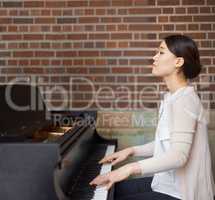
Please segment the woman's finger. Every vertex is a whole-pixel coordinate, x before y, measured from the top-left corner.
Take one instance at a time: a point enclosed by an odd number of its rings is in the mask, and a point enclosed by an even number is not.
[[[116,159],[112,161],[111,164],[114,165],[122,161],[120,160],[122,159]]]
[[[102,185],[108,182],[108,178],[105,176],[102,175],[98,176],[90,182],[90,185]]]
[[[112,187],[113,183],[114,182],[109,181],[109,182],[106,186],[107,191],[108,190]]]
[[[111,161],[115,158],[112,156],[109,156],[105,157],[99,161],[99,164],[102,164],[108,162],[113,162]]]

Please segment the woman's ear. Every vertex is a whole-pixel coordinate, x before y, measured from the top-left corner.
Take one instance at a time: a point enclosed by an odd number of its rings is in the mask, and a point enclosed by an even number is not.
[[[183,66],[184,62],[184,58],[182,57],[177,57],[176,60],[175,64],[176,68],[179,68]]]

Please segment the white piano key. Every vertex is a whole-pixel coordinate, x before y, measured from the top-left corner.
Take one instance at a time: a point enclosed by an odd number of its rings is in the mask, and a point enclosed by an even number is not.
[[[93,196],[92,200],[106,200],[107,198],[108,192],[106,188],[107,187],[101,186],[97,186],[94,192],[94,196]],[[109,165],[109,163],[107,164],[103,164],[100,171],[100,175],[107,173],[111,171],[112,166],[111,162]],[[110,154],[114,153],[115,149],[115,146],[113,145],[108,145],[107,150],[106,148],[105,156],[109,155]]]

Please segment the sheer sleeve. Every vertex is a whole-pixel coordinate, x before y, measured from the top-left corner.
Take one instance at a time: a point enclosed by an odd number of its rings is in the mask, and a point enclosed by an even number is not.
[[[153,156],[154,148],[154,141],[152,141],[152,142],[144,144],[144,145],[135,146],[133,147],[134,151],[133,157],[134,156],[138,156],[149,157]]]
[[[142,174],[148,174],[160,172],[178,168],[184,166],[188,160],[195,132],[197,123],[197,117],[194,117],[197,115],[198,109],[195,105],[192,104],[192,101],[184,101],[182,97],[182,100],[176,101],[172,106],[171,117],[172,124],[170,130],[170,141],[161,141],[164,142],[169,142],[170,145],[168,150],[159,156],[154,156],[154,157],[139,161],[140,166],[141,168]]]

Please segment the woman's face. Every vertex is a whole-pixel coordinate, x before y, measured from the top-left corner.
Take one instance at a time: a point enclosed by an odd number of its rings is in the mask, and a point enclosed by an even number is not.
[[[166,41],[162,41],[158,49],[156,54],[153,58],[154,62],[153,63],[152,74],[156,76],[162,77],[166,77],[172,75],[176,70],[176,58],[177,58],[174,54],[170,52],[165,42]]]

